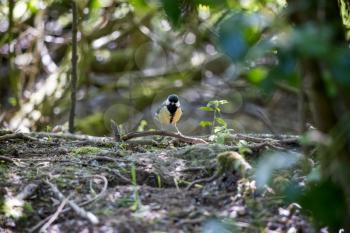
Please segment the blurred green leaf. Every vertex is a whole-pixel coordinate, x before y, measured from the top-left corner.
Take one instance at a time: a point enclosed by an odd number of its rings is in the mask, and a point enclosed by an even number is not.
[[[226,100],[219,100],[218,103],[220,105],[227,104],[229,102]]]
[[[223,118],[218,117],[214,120],[216,120],[216,122],[225,127],[227,127],[227,124]]]
[[[166,14],[172,23],[176,26],[178,26],[180,22],[181,12],[181,7],[180,3],[182,2],[175,0],[161,0],[164,10]]]
[[[212,124],[212,122],[208,121],[202,121],[198,124],[202,127],[205,127],[213,125]]]
[[[299,202],[302,206],[304,211],[310,211],[313,217],[318,224],[318,225],[322,226],[324,225],[330,227],[331,231],[329,232],[337,232],[340,228],[345,227],[341,225],[346,222],[346,201],[345,196],[342,189],[338,185],[334,183],[330,180],[325,180],[313,186],[304,193],[300,198]]]
[[[144,10],[148,8],[148,5],[146,1],[144,0],[131,0],[131,4],[136,8],[142,10]]]
[[[90,10],[96,10],[100,8],[101,7],[101,3],[100,0],[92,0],[88,3],[90,4],[88,5]]]
[[[233,61],[237,61],[243,58],[247,53],[251,46],[252,46],[257,42],[261,35],[262,30],[265,26],[264,20],[259,13],[254,13],[239,13],[235,12],[225,19],[219,24],[218,31],[218,39],[217,43],[224,53],[228,55]]]
[[[11,106],[16,106],[17,105],[17,101],[15,97],[11,97],[8,99],[8,103],[9,102]]]
[[[39,2],[39,0],[30,0],[29,2],[28,0],[27,6],[30,11],[35,14],[36,13],[37,13],[40,8],[40,7],[44,7],[39,5],[45,5],[45,2]]]
[[[331,73],[333,78],[338,84],[343,85],[347,87],[350,87],[350,50],[347,48],[343,48],[337,51],[336,57],[331,63]]]
[[[332,34],[331,30],[325,26],[320,27],[319,25],[315,25],[311,23],[305,25],[294,30],[290,38],[290,42],[294,47],[294,48],[300,55],[308,57],[318,57],[327,58],[323,56],[328,56],[332,49],[330,42],[330,38]]]
[[[196,5],[204,5],[208,6],[212,8],[220,9],[224,7],[227,7],[227,1],[225,0],[215,0],[217,1],[209,0],[196,0],[194,1]]]
[[[268,153],[263,156],[258,162],[255,175],[258,189],[259,188],[261,188],[268,184],[274,171],[284,168],[288,168],[296,164],[296,163],[301,157],[301,155],[296,153],[288,152],[274,152],[272,153]]]
[[[199,108],[200,110],[205,111],[212,111],[216,110],[212,108],[207,106],[203,106]]]
[[[248,73],[248,77],[247,75],[249,81],[254,84],[260,84],[266,77],[268,73],[268,72],[265,68],[259,67],[251,69]]]

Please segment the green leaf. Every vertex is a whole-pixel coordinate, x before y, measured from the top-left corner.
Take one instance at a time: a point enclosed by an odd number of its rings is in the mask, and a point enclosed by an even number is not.
[[[219,105],[227,104],[229,102],[226,100],[219,100],[218,102],[218,106]]]
[[[148,5],[146,1],[144,0],[131,0],[131,3],[135,8],[144,10],[148,8]]]
[[[225,142],[226,134],[220,134],[218,135],[217,136],[215,142],[219,144],[225,144]]]
[[[207,105],[207,107],[210,107],[214,109],[218,107],[219,104],[217,100],[212,100],[214,101],[209,101]]]
[[[176,26],[180,24],[181,10],[180,1],[174,0],[162,0],[163,7],[165,12],[169,18],[172,23]]]
[[[225,0],[215,0],[217,1],[209,0],[195,0],[195,3],[198,5],[203,5],[210,6],[212,8],[221,9],[225,7],[227,7],[227,1]]]
[[[259,84],[266,78],[268,71],[264,68],[257,67],[249,71],[248,75],[248,79],[251,83],[255,84]]]
[[[330,232],[337,232],[342,226],[346,221],[346,197],[343,191],[339,185],[330,180],[323,180],[322,182],[310,188],[302,195],[298,201],[301,205],[303,207],[304,211],[311,212],[311,214],[317,222],[321,225],[325,225],[330,227]]]
[[[212,124],[212,122],[208,121],[202,121],[198,124],[202,127],[205,127],[213,125]]]
[[[137,185],[137,178],[136,175],[137,177],[136,172],[137,174],[136,170],[136,166],[132,163],[131,169],[131,173],[132,183],[133,185]]]
[[[225,18],[218,25],[217,29],[218,35],[217,40],[217,44],[220,49],[234,61],[238,61],[244,58],[250,49],[254,45],[258,42],[262,34],[263,29],[266,27],[267,21],[263,15],[256,13],[242,13],[232,12],[232,14]]]
[[[212,108],[207,106],[203,106],[199,108],[200,110],[205,111],[216,111]]]
[[[98,0],[92,0],[91,2],[90,0],[89,7],[91,10],[97,10],[100,8],[101,8],[101,2]]]
[[[216,120],[216,122],[225,127],[227,127],[227,124],[223,118],[218,117],[214,120]]]
[[[226,127],[222,126],[218,126],[214,128],[214,132],[215,134],[226,130]]]

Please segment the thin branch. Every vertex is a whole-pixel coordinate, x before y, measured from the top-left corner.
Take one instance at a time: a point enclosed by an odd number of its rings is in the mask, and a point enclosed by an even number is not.
[[[130,140],[130,139],[139,137],[152,136],[158,135],[161,136],[167,136],[177,138],[181,141],[188,143],[195,144],[207,144],[209,143],[200,138],[191,137],[180,134],[174,132],[166,131],[146,131],[144,132],[132,132],[122,136],[121,139],[124,141]]]
[[[98,224],[99,222],[98,218],[92,213],[88,211],[86,211],[74,202],[72,201],[68,201],[68,203],[73,210],[74,210],[76,214],[83,218],[88,220],[90,223],[94,224]],[[56,197],[57,198],[62,201],[67,198],[58,190],[57,186],[56,186],[47,180],[45,182],[50,188]]]
[[[50,216],[50,219],[46,222],[44,226],[43,225],[39,231],[39,233],[47,232],[46,231],[46,230],[58,217],[62,212],[69,199],[71,196],[71,194],[63,200],[59,206],[54,214]]]
[[[76,0],[72,0],[72,17],[73,15],[72,24],[72,55],[71,62],[72,66],[71,71],[71,106],[69,118],[69,131],[70,133],[74,133],[74,122],[75,114],[76,100],[77,70],[77,62],[78,58],[77,51],[77,26],[78,24],[77,9],[75,1]]]
[[[195,185],[199,183],[209,183],[219,178],[221,174],[221,173],[217,171],[210,177],[206,178],[198,179],[190,183],[186,188],[187,192],[189,190]]]
[[[107,181],[106,177],[105,177],[101,175],[92,175],[94,176],[89,176],[86,178],[92,178],[94,177],[102,179],[104,181],[104,185],[100,193],[98,194],[93,198],[83,202],[79,204],[79,207],[81,207],[89,204],[101,198],[106,193],[108,185],[108,181]],[[50,220],[50,218],[54,215],[50,215],[38,223],[27,232],[29,232],[31,233],[36,231],[37,229],[48,221]],[[72,207],[68,207],[64,209],[63,209],[61,213],[65,213],[72,209],[70,208]]]
[[[0,161],[3,161],[15,164],[16,166],[16,162],[12,159],[5,156],[0,156]]]
[[[111,126],[111,127],[115,141],[118,142],[121,140],[120,131],[118,126],[115,122],[114,120],[110,120]]]

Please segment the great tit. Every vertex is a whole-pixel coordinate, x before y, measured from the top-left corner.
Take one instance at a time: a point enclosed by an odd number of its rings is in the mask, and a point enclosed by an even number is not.
[[[172,94],[167,97],[167,98],[157,110],[155,114],[155,118],[160,122],[162,130],[164,125],[169,125],[169,124],[173,125],[176,129],[179,134],[180,132],[177,127],[176,124],[180,119],[182,114],[182,110],[181,108],[179,99],[177,95],[173,94]]]

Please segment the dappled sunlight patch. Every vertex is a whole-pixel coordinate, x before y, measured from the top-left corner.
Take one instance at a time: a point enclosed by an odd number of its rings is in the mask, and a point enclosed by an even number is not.
[[[25,201],[16,197],[10,196],[5,196],[5,199],[3,204],[2,211],[7,217],[14,217],[12,218],[18,219],[23,216],[23,210],[25,202]]]

